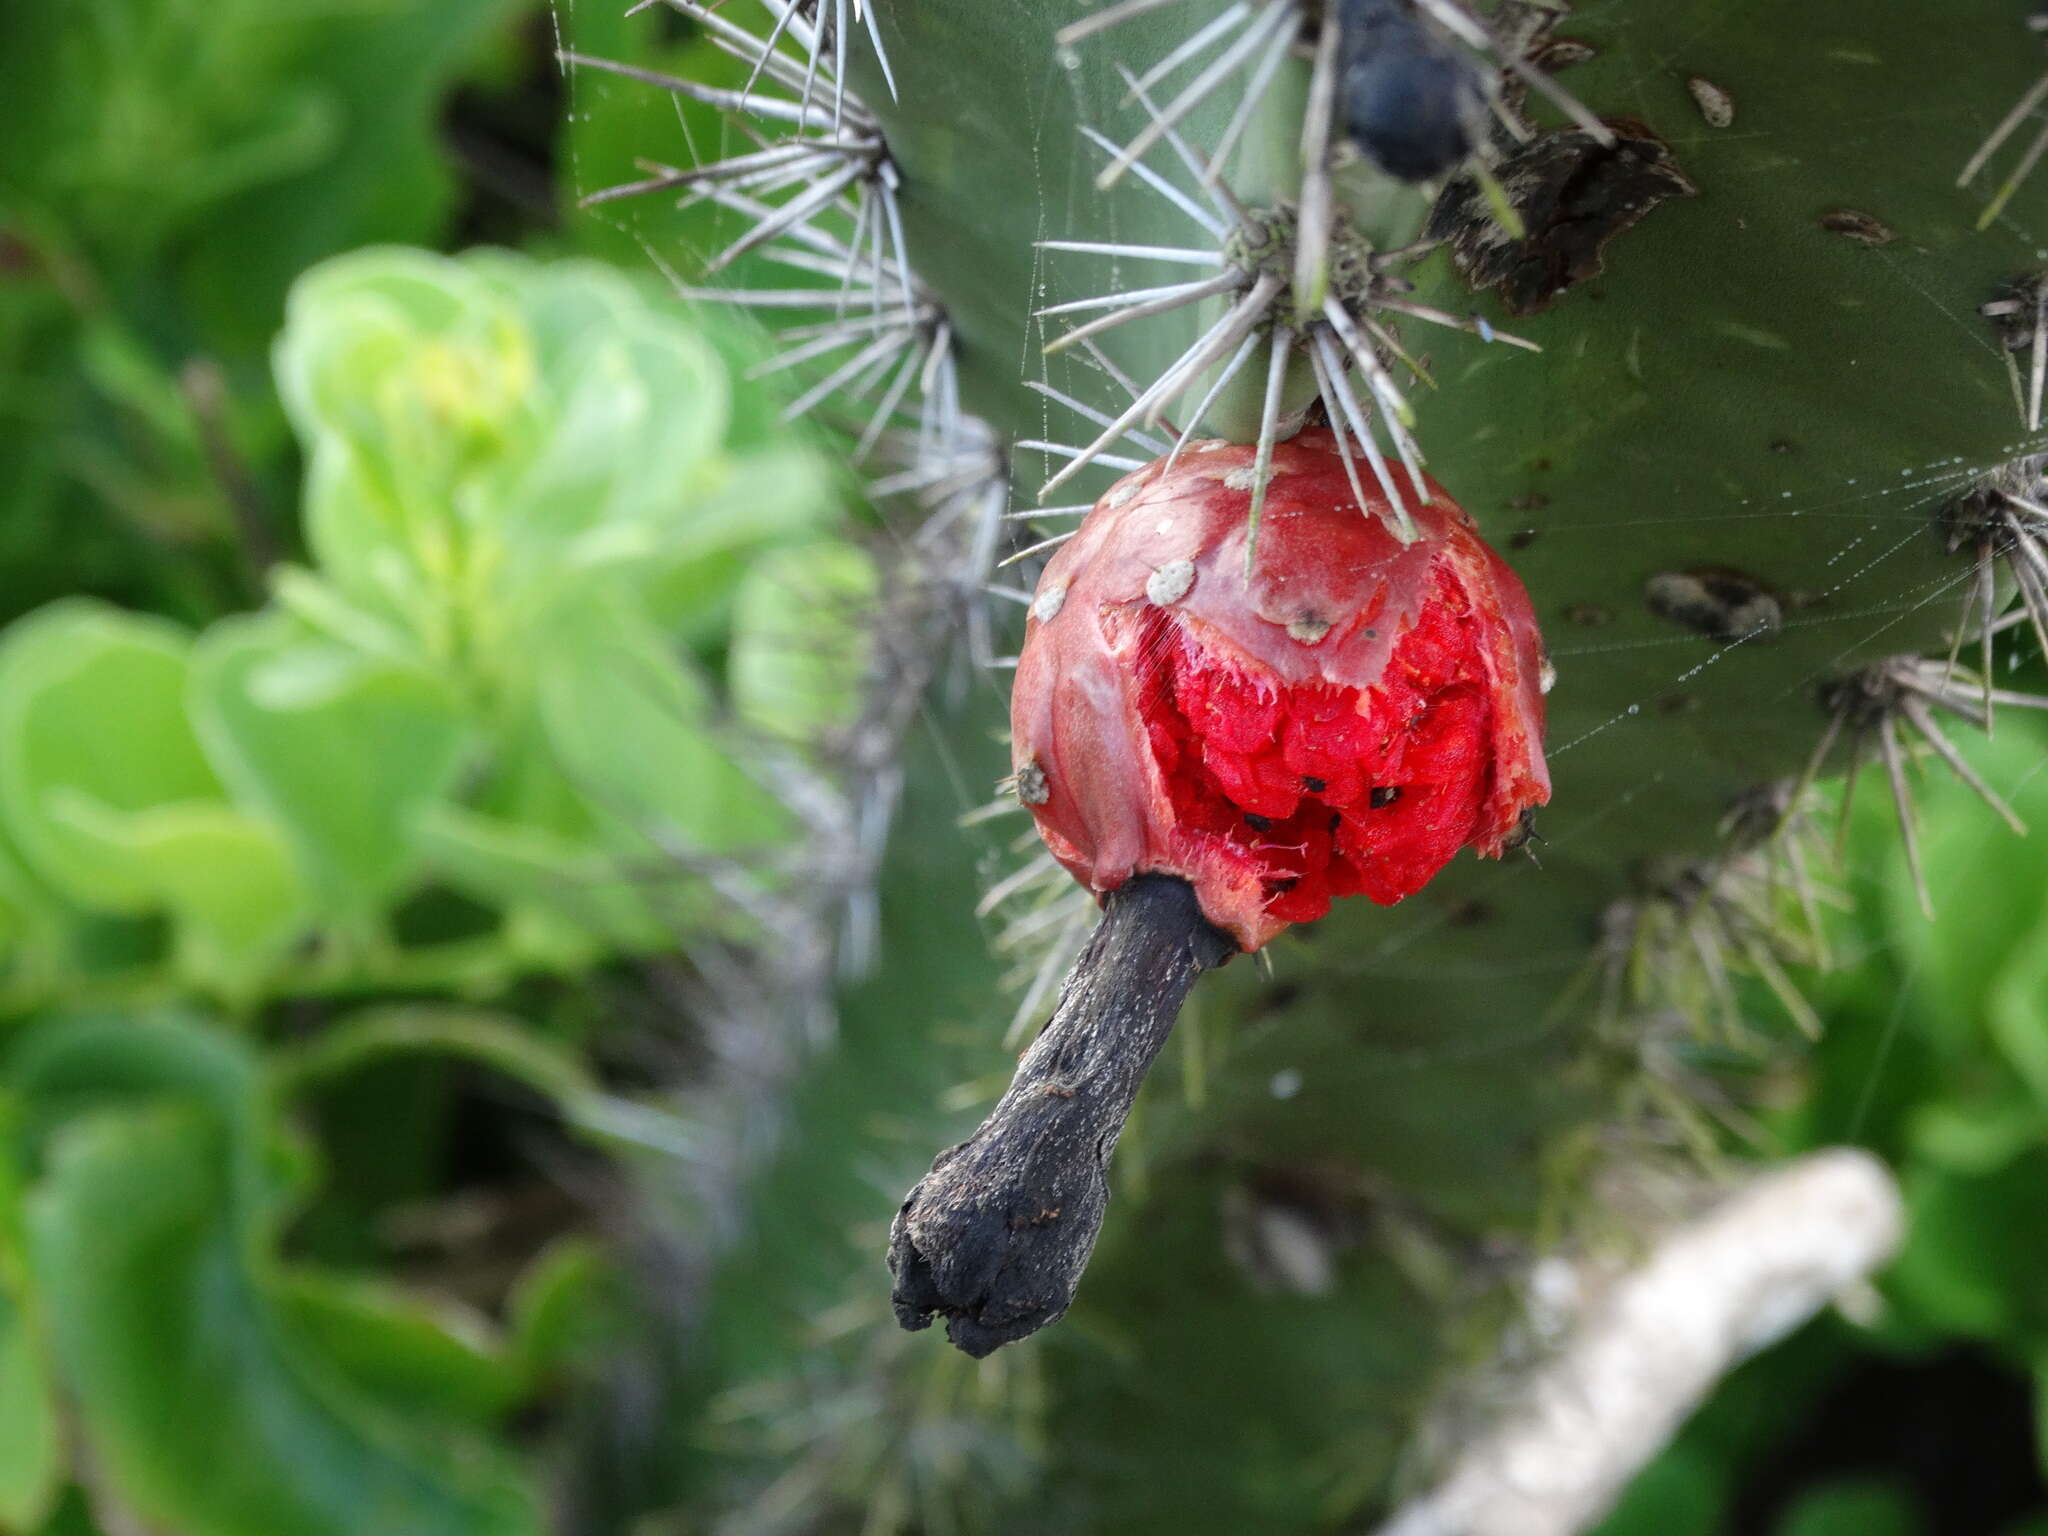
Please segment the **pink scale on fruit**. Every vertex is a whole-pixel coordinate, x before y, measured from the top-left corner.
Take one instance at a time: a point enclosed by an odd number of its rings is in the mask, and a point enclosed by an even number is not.
[[[1358,894],[1388,905],[1418,890],[1464,846],[1498,857],[1530,808],[1545,802],[1541,638],[1523,586],[1434,481],[1427,506],[1402,478],[1420,538],[1403,546],[1384,500],[1358,505],[1330,433],[1313,428],[1276,447],[1252,571],[1246,575],[1251,447],[1193,445],[1168,474],[1162,460],[1133,473],[1099,503],[1047,566],[1040,588],[1066,591],[1049,619],[1030,618],[1011,703],[1015,767],[1046,795],[1030,807],[1050,851],[1086,887],[1103,894],[1139,872],[1175,873],[1192,883],[1205,915],[1252,951],[1290,924],[1322,917],[1335,897]]]

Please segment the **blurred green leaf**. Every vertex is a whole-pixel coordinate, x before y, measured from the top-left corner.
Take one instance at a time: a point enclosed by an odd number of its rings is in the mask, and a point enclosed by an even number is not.
[[[554,424],[508,516],[507,543],[533,560],[569,554],[571,565],[613,558],[602,545],[632,523],[679,533],[689,524],[688,509],[715,471],[732,419],[726,368],[712,347],[667,303],[650,303],[640,288],[609,267],[581,260],[538,264],[500,252],[477,252],[465,262],[518,309],[552,399]]]
[[[1927,1325],[1953,1335],[2000,1341],[2025,1349],[2048,1349],[2048,1286],[2042,1285],[2041,1257],[2048,1252],[2048,1203],[2040,1195],[2048,1185],[2048,1148],[2037,1147],[1992,1172],[1977,1176],[1946,1174],[1925,1166],[1907,1170],[1908,1235],[1905,1249],[1885,1278],[1888,1292]]]
[[[491,618],[488,602],[504,556],[499,526],[525,460],[547,436],[550,423],[540,412],[529,339],[520,333],[517,314],[457,263],[406,250],[368,253],[324,265],[297,284],[277,362],[279,383],[309,456],[305,514],[308,541],[324,577],[352,602],[397,622],[423,663],[475,665]]]
[[[194,720],[213,760],[239,801],[274,818],[290,837],[320,897],[338,918],[366,924],[416,877],[421,863],[411,833],[419,813],[447,789],[461,765],[470,737],[455,699],[443,681],[422,671],[378,660],[315,638],[279,615],[221,622],[203,637],[194,656],[192,690]]]
[[[223,9],[184,0],[114,0],[68,26],[32,23],[69,12],[69,7],[33,3],[22,7],[22,26],[11,38],[18,65],[8,82],[15,138],[11,162],[15,193],[49,199],[102,239],[121,234],[141,248],[163,242],[199,210],[248,186],[308,166],[332,138],[336,124],[314,124],[318,109],[305,89],[278,88],[300,37],[291,27],[257,26],[258,10],[246,0]],[[241,90],[194,91],[194,78],[239,82]]]
[[[879,579],[873,560],[854,545],[836,542],[801,545],[772,551],[754,562],[741,582],[735,600],[728,670],[734,710],[739,719],[771,738],[813,746],[852,724],[860,704],[860,688],[871,660]]]
[[[1656,1459],[1631,1482],[1611,1514],[1594,1529],[1594,1536],[1716,1536],[1722,1529],[1722,1515],[1727,1496],[1725,1468],[1710,1457],[1680,1446]]]
[[[2048,901],[2035,909],[2035,923],[2018,940],[1986,990],[1985,1005],[1990,1037],[2029,1088],[2039,1109],[2048,1113]]]
[[[538,1383],[578,1362],[593,1348],[609,1340],[608,1316],[616,1302],[616,1271],[607,1253],[590,1239],[574,1233],[555,1240],[531,1265],[509,1299],[509,1333],[531,1381]]]
[[[65,1378],[99,1458],[129,1504],[145,1516],[196,1536],[351,1536],[364,1531],[405,1531],[410,1536],[523,1536],[540,1528],[533,1505],[505,1468],[475,1453],[442,1454],[345,1386],[336,1372],[309,1359],[267,1303],[250,1268],[252,1231],[236,1213],[228,1132],[201,1110],[166,1106],[97,1116],[66,1129],[29,1213],[33,1268],[41,1294],[49,1298]]]
[[[446,238],[461,163],[447,149],[442,122],[445,92],[492,29],[522,16],[525,0],[439,0],[431,5],[379,0],[374,4],[303,10],[293,30],[303,51],[298,77],[314,84],[320,109],[336,123],[331,151],[300,174],[276,179],[237,199],[193,250],[187,277],[196,314],[226,337],[250,322],[253,296],[262,300],[261,324],[245,333],[253,347],[275,329],[277,301],[294,275],[335,252],[384,241],[437,242]],[[255,11],[249,30],[278,26],[282,18],[261,0],[240,0]]]
[[[1775,1528],[1775,1536],[1917,1536],[1925,1529],[1908,1498],[1899,1492],[1878,1482],[1847,1482],[1821,1488],[1806,1494]]]
[[[173,961],[179,977],[196,991],[243,1003],[251,1001],[302,932],[310,915],[306,893],[292,850],[275,826],[226,806],[186,805],[163,808],[132,819],[124,832],[137,868],[143,871],[173,917],[175,940]]]
[[[208,1121],[227,1128],[237,1156],[238,1197],[252,1210],[274,1211],[303,1172],[303,1164],[287,1143],[268,1135],[257,1074],[247,1045],[183,1012],[165,1010],[141,1014],[57,1012],[42,1016],[15,1037],[4,1056],[4,1072],[16,1109],[8,1128],[13,1134],[13,1166],[27,1182],[39,1175],[57,1137],[69,1126],[89,1117],[166,1102],[202,1108]]]
[[[1945,774],[1918,796],[1922,857],[1939,921],[1930,923],[1919,911],[1896,834],[1886,833],[1879,843],[1886,850],[1884,892],[1885,927],[1902,948],[1921,1016],[1938,1044],[1950,1053],[1974,1051],[1991,993],[2014,956],[2038,948],[2029,942],[2048,913],[2048,863],[2028,841],[2018,840],[1964,785]],[[2039,774],[2043,740],[2030,721],[2005,722],[1994,739],[1966,738],[1958,743],[1989,784],[2012,802],[2014,810],[2042,832],[2048,832],[2048,775]]]
[[[350,603],[398,621],[423,656],[505,684],[517,679],[529,628],[567,589],[598,578],[637,587],[654,583],[707,546],[700,503],[728,477],[722,446],[730,415],[723,362],[690,328],[615,273],[586,262],[541,266],[504,253],[480,253],[458,262],[417,251],[372,250],[324,264],[296,285],[276,364],[284,399],[311,454],[307,515],[310,540],[323,574]],[[757,508],[743,539],[756,546],[776,528]],[[800,509],[808,516],[822,503],[813,488]]]
[[[74,1487],[65,1491],[60,1504],[48,1522],[36,1529],[35,1536],[110,1536],[94,1518],[83,1493]]]
[[[576,1055],[552,1043],[515,1018],[478,1009],[446,1006],[399,1005],[360,1011],[324,1030],[313,1042],[273,1053],[270,1068],[276,1092],[288,1098],[395,1056],[424,1055],[453,1057],[493,1071],[538,1093],[573,1121],[581,1104],[600,1093],[599,1084]]]
[[[579,970],[613,950],[636,954],[656,950],[672,940],[677,930],[661,917],[664,904],[681,920],[685,909],[603,847],[571,840],[542,827],[484,816],[461,807],[445,804],[427,808],[416,828],[418,847],[436,873],[455,887],[508,910],[506,945],[521,962],[546,969]]]
[[[650,614],[699,646],[722,636],[743,578],[756,558],[779,542],[802,542],[833,523],[841,498],[833,466],[819,453],[796,444],[782,444],[773,449],[735,457],[723,482],[705,496],[652,554],[637,579],[648,600]]]
[[[184,479],[195,479],[202,473],[199,442],[190,410],[171,372],[138,337],[107,315],[89,317],[82,325],[78,359],[90,380],[109,401],[127,408],[152,431],[159,447],[175,450]],[[190,533],[191,529],[167,530]]]
[[[48,1515],[62,1487],[65,1464],[53,1384],[37,1328],[25,1302],[10,1283],[0,1285],[0,1530],[25,1531],[36,1529]]]
[[[0,160],[8,280],[0,284],[0,430],[11,449],[0,461],[1,618],[62,592],[92,591],[203,621],[235,602],[247,579],[232,557],[227,497],[196,449],[191,413],[173,383],[196,358],[218,366],[227,385],[224,411],[256,486],[282,500],[289,444],[261,367],[290,278],[313,261],[370,241],[444,239],[462,168],[443,142],[442,112],[449,85],[490,30],[525,8],[518,0],[389,1],[280,9],[263,0],[116,0],[83,8],[51,0],[24,0],[8,9],[8,47],[0,52],[0,99],[7,103],[7,143]]]
[[[2048,1109],[2038,1102],[2015,1094],[2000,1098],[1937,1099],[1923,1104],[1913,1115],[1910,1128],[1912,1152],[1940,1166],[1964,1175],[1991,1174],[2028,1150],[2048,1140]]]
[[[28,1031],[6,1056],[6,1078],[22,1110],[18,1155],[36,1173],[27,1196],[28,1271],[50,1324],[62,1378],[99,1461],[125,1505],[196,1536],[397,1529],[503,1536],[537,1529],[524,1495],[506,1469],[456,1432],[462,1416],[428,1419],[420,1408],[397,1415],[361,1395],[346,1379],[356,1371],[383,1381],[426,1366],[417,1315],[368,1318],[345,1363],[323,1358],[319,1346],[342,1301],[315,1281],[288,1286],[273,1257],[276,1227],[308,1168],[276,1130],[255,1059],[247,1046],[186,1018],[54,1017]],[[453,1402],[476,1402],[476,1361],[465,1361],[467,1379],[441,1383]]]
[[[43,877],[77,902],[118,912],[144,910],[158,897],[158,885],[135,864],[123,823],[137,814],[185,802],[220,802],[222,788],[201,752],[183,708],[190,639],[175,626],[83,598],[53,604],[14,625],[0,644],[0,816],[9,835]]]
[[[713,727],[713,701],[707,686],[645,615],[620,596],[592,594],[590,600],[558,606],[536,663],[540,718],[566,776],[602,818],[619,826],[625,846],[643,845],[648,857],[735,853],[780,845],[792,834],[792,820],[775,797],[728,756]]]
[[[128,280],[149,256],[175,269],[199,321],[241,346],[267,325],[288,276],[333,251],[378,240],[432,238],[454,192],[450,164],[435,142],[434,98],[488,28],[515,9],[507,0],[453,0],[437,5],[379,4],[281,12],[259,0],[112,0],[87,12],[45,0],[31,0],[10,14],[10,67],[0,79],[10,106],[11,146],[3,185],[13,201],[38,211],[61,210],[83,242]]]
[[[286,1328],[329,1366],[395,1414],[418,1419],[428,1432],[449,1421],[481,1429],[491,1428],[519,1402],[527,1383],[522,1360],[515,1360],[484,1320],[449,1303],[431,1301],[370,1276],[349,1276],[300,1270],[281,1275],[276,1296]]]

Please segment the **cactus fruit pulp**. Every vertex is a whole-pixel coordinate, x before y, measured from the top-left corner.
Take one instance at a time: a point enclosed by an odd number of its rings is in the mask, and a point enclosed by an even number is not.
[[[1323,917],[1333,898],[1361,893],[1386,906],[1414,893],[1465,845],[1497,857],[1549,786],[1540,751],[1544,657],[1524,590],[1440,487],[1408,487],[1420,538],[1404,546],[1384,498],[1359,506],[1331,433],[1318,427],[1276,448],[1255,547],[1247,516],[1254,451],[1211,440],[1131,474],[1109,491],[1040,577],[1012,695],[1012,737],[1018,789],[1055,856],[1089,890],[1110,891],[1134,873],[1176,873],[1193,884],[1207,918],[1254,951],[1289,924]]]

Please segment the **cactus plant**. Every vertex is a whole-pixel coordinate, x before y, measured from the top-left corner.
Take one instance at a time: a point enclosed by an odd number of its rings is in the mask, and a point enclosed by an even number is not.
[[[1911,835],[1912,742],[1930,764],[1960,761],[1936,714],[1990,726],[1994,710],[2048,702],[1993,680],[2017,629],[2048,629],[2041,421],[2048,324],[2034,223],[2046,194],[2021,127],[2041,101],[2040,61],[2014,8],[1981,0],[1927,11],[1737,0],[1608,3],[1151,0],[993,9],[964,0],[867,0],[852,12],[770,0],[754,32],[736,10],[669,0],[735,62],[739,85],[641,76],[751,124],[759,146],[650,178],[740,220],[713,266],[748,260],[805,274],[724,295],[771,316],[800,312],[783,356],[816,380],[802,404],[842,415],[857,455],[899,455],[884,484],[926,492],[922,547],[950,538],[945,590],[977,612],[990,584],[1030,608],[1048,589],[993,576],[1002,545],[1029,572],[1120,474],[1207,436],[1251,450],[1248,526],[1267,514],[1281,446],[1305,430],[1331,432],[1358,505],[1383,496],[1398,525],[1427,523],[1423,465],[1514,564],[1549,640],[1551,805],[1533,857],[1499,869],[1461,861],[1391,911],[1353,902],[1273,946],[1275,977],[1235,965],[1194,994],[1202,1023],[1142,1130],[1149,1195],[1097,1259],[1075,1321],[1140,1363],[1176,1346],[1165,1325],[1222,1330],[1235,1392],[1312,1400],[1332,1361],[1375,1374],[1332,1425],[1302,1426],[1270,1455],[1301,1469],[1294,1503],[1260,1512],[1279,1529],[1378,1497],[1414,1397],[1475,1315],[1474,1251],[1533,1238],[1551,1217],[1582,1223],[1603,1120],[1649,1069],[1648,1014],[1736,996],[1734,974],[1790,992],[1766,931],[1782,893],[1758,862],[1789,849],[1808,788],[1873,758]],[[1204,1299],[1230,1252],[1283,1289],[1323,1270],[1275,1260],[1256,1211],[1284,1206],[1325,1251],[1367,1218],[1407,1270],[1347,1273],[1346,1308],[1304,1314]],[[1088,1436],[1129,1402],[1133,1375],[1076,1346],[1059,1355],[1061,1429],[1045,1458],[1100,1521],[1129,1506],[1088,1470]],[[1147,1430],[1195,1461],[1233,1432],[1198,1401],[1148,1405]],[[1240,1496],[1205,1471],[1154,1495],[1195,1530],[1245,1518]],[[1075,930],[1022,881],[1002,882],[1025,928]],[[1414,1329],[1399,1349],[1360,1317],[1369,1294]]]

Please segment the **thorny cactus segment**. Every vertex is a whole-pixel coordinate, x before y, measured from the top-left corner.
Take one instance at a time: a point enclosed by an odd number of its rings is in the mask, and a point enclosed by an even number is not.
[[[1967,639],[1978,639],[1981,648],[1982,674],[1987,689],[1993,674],[1993,633],[2003,624],[2027,623],[2044,654],[2048,654],[2048,506],[2042,498],[2048,493],[2048,459],[2033,454],[2004,464],[1943,507],[1937,514],[1949,552],[1971,554],[1975,566],[1951,649],[1951,662]],[[2019,610],[2001,619],[2004,600],[1998,576],[2001,565],[2020,600]],[[2041,370],[2036,367],[2032,414],[2038,420]],[[1985,696],[1984,724],[1990,728],[1992,698]],[[2039,312],[2048,319],[2048,299]],[[2037,359],[2043,350],[2037,341]]]
[[[1335,897],[1360,894],[1388,906],[1419,890],[1464,846],[1497,857],[1550,788],[1541,753],[1544,657],[1536,622],[1520,583],[1439,487],[1414,498],[1419,539],[1404,545],[1384,500],[1359,505],[1332,433],[1312,428],[1274,450],[1257,552],[1246,575],[1255,450],[1209,441],[1130,475],[1109,492],[1044,570],[1012,694],[1013,753],[1019,791],[1055,858],[1091,891],[1113,891],[1136,873],[1175,873],[1193,884],[1205,917],[1254,951],[1291,923],[1321,918]]]
[[[1965,667],[1903,655],[1870,666],[1824,686],[1820,699],[1830,718],[1807,771],[1809,779],[1817,773],[1839,738],[1847,732],[1852,750],[1843,795],[1844,818],[1864,759],[1874,757],[1881,763],[1895,809],[1908,868],[1923,914],[1935,916],[1920,858],[1908,764],[1908,749],[1916,742],[1925,746],[2019,835],[2028,830],[2015,813],[1952,745],[1937,717],[1943,713],[1989,730],[1996,704],[2031,709],[2048,708],[2048,697],[1994,687],[1989,677],[1974,678]]]

